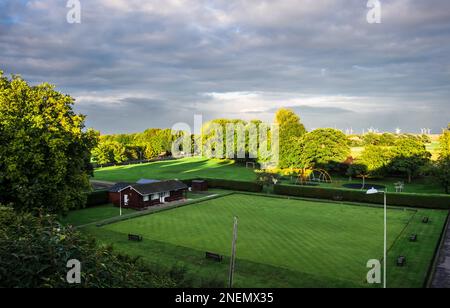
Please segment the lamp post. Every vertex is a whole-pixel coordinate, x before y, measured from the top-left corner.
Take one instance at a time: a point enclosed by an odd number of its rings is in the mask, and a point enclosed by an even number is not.
[[[238,217],[234,217],[233,231],[232,248],[230,263],[229,276],[228,287],[231,288],[233,287],[234,272],[235,268],[236,248],[237,237],[238,227]]]
[[[386,288],[387,286],[387,234],[387,191],[379,191],[373,187],[366,192],[367,195],[380,194],[380,193],[384,195],[384,260],[383,287]]]

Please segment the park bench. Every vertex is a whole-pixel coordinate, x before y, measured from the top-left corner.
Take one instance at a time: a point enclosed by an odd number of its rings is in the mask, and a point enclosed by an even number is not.
[[[215,253],[207,252],[206,251],[205,256],[207,259],[211,259],[217,261],[217,262],[221,262],[223,258],[224,257],[220,255]]]
[[[129,234],[128,235],[128,240],[131,241],[141,242],[143,239],[143,237],[139,235]]]
[[[429,222],[429,218],[428,217],[424,217],[422,221],[423,223],[427,224]]]
[[[416,242],[417,240],[417,234],[412,234],[410,237],[410,242]]]
[[[397,266],[402,267],[406,264],[406,257],[403,256],[399,256],[397,260]]]

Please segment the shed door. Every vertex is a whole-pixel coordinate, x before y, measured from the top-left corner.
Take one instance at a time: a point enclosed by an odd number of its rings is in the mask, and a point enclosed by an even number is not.
[[[124,205],[127,206],[128,206],[129,200],[129,196],[128,195],[124,195]]]

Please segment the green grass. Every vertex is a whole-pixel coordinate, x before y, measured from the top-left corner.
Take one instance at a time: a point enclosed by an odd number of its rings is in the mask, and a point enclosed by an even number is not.
[[[112,243],[118,250],[131,255],[140,256],[147,262],[168,268],[176,264],[185,266],[197,286],[212,278],[222,282],[226,281],[228,259],[219,264],[204,259],[204,251],[210,251],[229,256],[231,237],[232,217],[236,215],[239,219],[236,283],[236,287],[366,287],[365,279],[367,271],[366,264],[369,259],[381,259],[383,249],[383,212],[380,208],[275,198],[251,195],[235,194],[179,208],[124,221],[98,228],[90,227],[85,230],[95,236],[103,243]],[[388,213],[389,238],[389,282],[391,287],[421,287],[424,282],[447,212],[432,210],[406,210],[390,209]],[[408,265],[404,268],[396,268],[393,263],[399,254],[408,256]],[[144,241],[140,243],[129,243],[125,236],[129,233],[144,235]],[[419,234],[419,243],[408,243],[407,238],[413,232]],[[421,224],[422,215],[431,217],[431,224]]]
[[[389,192],[395,192],[395,183],[400,181],[404,182],[404,191],[402,192],[409,193],[440,194],[444,194],[445,192],[443,188],[437,180],[433,178],[430,177],[426,178],[413,179],[412,183],[408,183],[407,180],[399,178],[369,179],[366,179],[366,184],[375,184],[382,185],[386,186]],[[346,188],[342,185],[351,183],[356,184],[362,184],[362,179],[358,178],[352,178],[351,182],[348,178],[342,177],[332,176],[332,183],[320,183],[320,187],[341,188]],[[290,178],[286,177],[282,182],[286,184],[294,184],[296,179],[292,182]],[[370,188],[369,185],[367,185],[367,188]]]
[[[440,146],[440,142],[438,140],[431,141],[433,142],[426,145],[427,149],[431,154],[432,152],[432,159],[434,160],[438,159],[439,155]]]
[[[187,158],[178,160],[155,162],[151,163],[123,166],[119,166],[96,169],[94,175],[94,179],[117,182],[120,181],[127,181],[134,182],[142,178],[157,179],[174,179],[211,178],[235,180],[248,181],[253,181],[257,178],[253,169],[248,169],[244,167],[236,165],[233,161],[198,158]]]
[[[120,212],[119,208],[115,207],[111,204],[99,206],[69,212],[65,217],[60,217],[60,222],[64,224],[71,224],[75,226],[79,226],[96,222],[114,217],[119,216]],[[122,213],[125,214],[136,212],[129,209],[122,209]]]

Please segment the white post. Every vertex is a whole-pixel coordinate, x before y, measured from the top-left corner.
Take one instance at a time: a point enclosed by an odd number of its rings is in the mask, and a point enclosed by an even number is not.
[[[232,245],[232,250],[230,263],[229,276],[229,282],[228,284],[229,288],[232,288],[233,282],[235,265],[236,245],[237,240],[238,222],[238,218],[234,216],[233,236]]]
[[[122,194],[120,190],[120,207],[119,205],[120,209],[120,216],[122,216]]]

